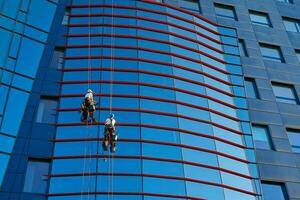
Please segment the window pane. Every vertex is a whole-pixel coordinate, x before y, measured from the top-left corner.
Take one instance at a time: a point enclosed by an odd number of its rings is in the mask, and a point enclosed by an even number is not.
[[[287,129],[287,135],[290,143],[292,147],[292,151],[295,152],[300,153],[300,130],[292,129]]]
[[[300,64],[300,50],[296,50],[295,53],[296,51],[296,55],[299,62]]]
[[[283,19],[284,25],[287,31],[296,32],[300,33],[300,21],[295,19],[283,17]]]
[[[293,1],[291,0],[278,0],[276,1],[281,2],[293,4]]]
[[[287,200],[288,198],[286,194],[285,189],[283,184],[279,184],[266,182],[262,182],[262,187],[264,200]]]
[[[226,5],[220,4],[215,4],[215,11],[217,16],[219,16],[227,18],[234,19],[236,20],[237,18],[236,16],[234,7]]]
[[[250,78],[245,78],[245,82],[246,96],[249,98],[259,98],[257,88],[255,82],[255,80]]]
[[[63,68],[64,54],[65,50],[60,48],[55,48],[52,58],[50,65],[51,68],[57,69],[61,69]]]
[[[263,26],[271,27],[271,23],[269,19],[268,14],[255,11],[249,11],[250,17],[252,23],[255,24]]]
[[[276,96],[276,101],[286,103],[294,104],[298,104],[298,100],[295,93],[293,86],[284,84],[276,83],[272,83],[272,87],[274,92],[275,98]]]
[[[239,52],[241,56],[248,56],[248,55],[244,41],[245,40],[239,39],[238,42]]]
[[[23,191],[25,192],[38,193],[45,193],[47,188],[47,180],[45,176],[46,175],[49,173],[49,162],[45,161],[29,160],[28,162],[25,179]]]
[[[41,123],[55,123],[56,117],[56,113],[55,109],[57,108],[57,100],[53,98],[49,97],[41,97],[40,102],[37,113],[36,118],[36,122]]]
[[[199,13],[199,4],[198,0],[179,0],[178,2],[180,7],[191,11],[195,11]]]
[[[262,55],[265,60],[268,60],[278,62],[284,62],[281,52],[280,48],[277,46],[270,45],[264,44],[260,44],[260,50]]]
[[[7,165],[9,160],[9,156],[4,154],[0,154],[0,188],[6,171]]]
[[[256,148],[261,149],[272,149],[272,145],[270,140],[269,133],[267,126],[261,125],[252,125],[252,132],[255,145]]]

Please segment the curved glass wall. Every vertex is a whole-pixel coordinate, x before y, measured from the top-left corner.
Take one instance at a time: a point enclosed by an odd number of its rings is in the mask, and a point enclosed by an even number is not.
[[[73,0],[68,28],[66,53],[61,93],[55,145],[48,198],[52,200],[79,199],[106,199],[110,197],[117,199],[199,199],[230,200],[234,199],[253,200],[260,196],[255,186],[257,177],[254,173],[256,168],[252,147],[246,144],[244,132],[246,124],[240,119],[241,113],[247,115],[247,110],[241,111],[238,105],[246,101],[236,96],[231,74],[228,70],[227,59],[235,59],[224,55],[219,29],[217,25],[193,13],[160,3],[141,1],[97,1]],[[102,150],[103,124],[110,111],[110,101],[117,121],[117,130],[119,137],[116,154],[111,154]],[[95,100],[99,103],[95,115],[99,122],[87,125],[79,122],[78,108],[88,87],[95,92]]]

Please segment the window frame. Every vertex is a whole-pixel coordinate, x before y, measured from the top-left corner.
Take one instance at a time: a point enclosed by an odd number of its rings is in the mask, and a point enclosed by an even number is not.
[[[243,39],[238,39],[238,45],[240,56],[248,57],[248,52],[246,47],[245,40]],[[240,53],[243,52],[243,54]]]
[[[287,103],[289,104],[298,105],[299,103],[299,99],[295,90],[295,89],[294,85],[290,84],[287,84],[278,82],[274,82],[272,81],[271,83],[273,92],[276,99],[276,102],[282,103],[286,103],[288,102],[280,101],[280,99],[285,100],[292,101],[292,100],[296,103]],[[275,91],[273,86],[275,86],[283,88],[289,88],[291,91],[294,97],[295,98],[289,98],[282,96],[276,96]],[[279,98],[279,102],[278,100]]]
[[[293,145],[290,139],[289,134],[289,133],[293,132],[294,133],[299,134],[299,138],[300,136],[300,129],[290,128],[286,128],[286,132],[289,140],[289,142],[292,148],[292,152],[296,153],[300,153],[300,142],[299,140],[299,145],[297,144],[298,145]],[[294,148],[298,149],[298,151],[293,151],[293,147]]]
[[[264,43],[259,43],[260,51],[262,56],[264,60],[275,62],[285,63],[285,60],[282,53],[280,46],[277,46]],[[275,50],[278,52],[278,56],[280,57],[269,55],[264,55],[263,47],[264,49]]]
[[[216,16],[218,17],[222,17],[228,19],[232,19],[236,21],[238,20],[237,15],[235,9],[235,7],[231,5],[222,4],[218,3],[214,3],[214,7]],[[217,9],[221,10],[221,9],[229,11],[232,11],[233,16],[225,15],[221,13],[219,13],[218,14]]]
[[[254,144],[255,149],[266,150],[275,150],[274,146],[270,132],[268,125],[262,124],[258,124],[254,123],[252,124],[251,125],[251,130],[253,138]],[[254,127],[259,127],[265,129],[266,131],[265,130],[267,141],[264,141],[268,143],[269,148],[264,148],[256,147],[256,144],[254,136]]]
[[[265,27],[269,27],[271,28],[273,27],[268,13],[258,11],[254,10],[249,10],[249,14],[250,20],[252,24],[261,26]],[[265,23],[258,21],[254,21],[252,17],[250,16],[255,16],[264,17],[266,19],[266,23]]]
[[[281,187],[282,194],[285,199],[285,200],[289,200],[289,198],[285,184],[286,183],[277,182],[269,181],[261,180],[262,190],[262,194],[264,197],[263,184],[274,185],[276,185]]]
[[[35,121],[36,123],[51,124],[56,122],[57,120],[57,116],[58,116],[56,111],[53,112],[55,112],[54,121],[52,122],[42,120],[44,119],[44,114],[45,110],[44,109],[40,115],[41,110],[40,112],[41,101],[44,100],[56,101],[56,108],[54,109],[58,108],[59,100],[58,98],[53,96],[41,95],[39,101],[35,117]]]
[[[259,93],[255,79],[255,78],[248,77],[244,77],[245,84],[244,87],[245,85],[246,98],[256,99],[260,99],[260,97]],[[249,96],[248,97],[248,92],[246,91],[248,91],[246,86],[246,82],[251,82],[252,84],[250,85],[254,86],[251,88],[253,88],[253,92],[255,95],[255,97]]]
[[[285,17],[283,16],[282,18],[284,26],[285,26],[286,31],[290,32],[299,33],[300,33],[300,20],[298,19],[291,18],[289,17]],[[294,27],[296,31],[288,30],[286,25],[287,21],[289,23],[293,23]]]

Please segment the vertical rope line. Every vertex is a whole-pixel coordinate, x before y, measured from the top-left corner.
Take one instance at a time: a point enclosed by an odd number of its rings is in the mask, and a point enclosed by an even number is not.
[[[114,31],[114,0],[112,0],[112,32],[111,41],[112,39],[111,46],[111,62],[112,60],[111,67],[111,86],[110,107],[110,113],[112,113],[113,99],[112,101],[113,87],[113,82],[114,64],[114,57],[113,59],[114,53],[114,46],[113,48],[115,36],[113,35],[115,34]],[[113,166],[114,168],[113,159],[113,153],[111,153],[111,168],[112,166],[111,173],[111,199],[113,200],[114,196],[113,191],[114,193],[114,187],[113,182],[114,177],[113,170],[114,172]],[[113,146],[111,146],[111,149],[113,149]],[[112,141],[112,138],[109,139]],[[111,145],[113,144],[111,141]]]

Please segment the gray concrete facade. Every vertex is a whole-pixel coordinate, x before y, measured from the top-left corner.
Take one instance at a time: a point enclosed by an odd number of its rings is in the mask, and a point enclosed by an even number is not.
[[[295,49],[300,49],[300,33],[287,32],[283,23],[282,17],[287,17],[296,19],[300,19],[300,0],[294,0],[292,4],[280,2],[273,0],[206,0],[200,2],[202,15],[224,26],[232,27],[236,28],[239,38],[244,40],[249,57],[241,57],[245,77],[254,78],[257,86],[260,99],[248,99],[248,103],[251,122],[255,124],[267,125],[269,130],[272,142],[274,146],[274,150],[256,150],[256,156],[260,172],[261,180],[282,183],[285,185],[290,200],[300,200],[300,154],[292,152],[290,144],[286,132],[286,128],[291,128],[300,129],[300,106],[284,103],[276,102],[271,83],[272,81],[293,85],[296,91],[298,98],[300,97],[300,65],[295,53]],[[279,46],[284,57],[285,63],[280,63],[264,60],[260,52],[259,43],[264,43]],[[265,27],[251,24],[249,14],[249,10],[253,10],[263,12],[268,14],[273,27]],[[218,3],[233,6],[237,16],[237,20],[229,19],[215,16],[214,3]]]

